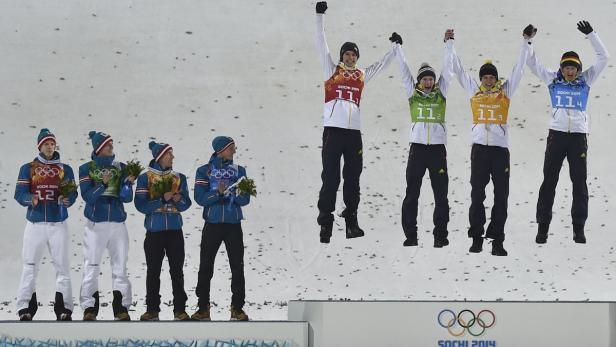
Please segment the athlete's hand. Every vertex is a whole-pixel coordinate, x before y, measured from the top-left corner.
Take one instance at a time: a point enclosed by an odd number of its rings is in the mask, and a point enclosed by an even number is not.
[[[109,181],[111,176],[111,171],[108,170],[104,172],[102,176],[102,181],[105,185],[108,184]]]
[[[165,192],[167,193],[164,193],[163,197],[166,202],[170,201],[173,197],[174,193],[170,192]]]
[[[394,31],[389,39],[392,43],[396,43],[401,45],[403,44],[402,37],[398,34],[395,32]]]
[[[65,207],[68,207],[69,205],[69,199],[64,197],[61,194],[58,198],[58,201],[62,203]]]
[[[454,40],[454,29],[447,29],[444,35],[444,42],[445,42],[450,39]]]
[[[326,11],[328,7],[327,6],[327,2],[325,1],[320,1],[316,3],[316,13],[320,14],[324,14]]]
[[[173,201],[177,203],[178,202],[181,200],[182,196],[181,194],[177,193],[176,192],[173,196]]]
[[[523,31],[523,37],[528,40],[528,39],[532,39],[536,34],[538,29],[531,24],[530,24],[524,28]]]
[[[587,35],[594,31],[593,30],[592,26],[590,25],[588,21],[581,21],[577,23],[577,27],[579,31],[580,31],[586,35]]]
[[[38,197],[37,195],[33,195],[32,198],[31,203],[32,201],[32,206],[35,207],[38,205],[39,201]]]
[[[135,182],[136,178],[134,176],[130,175],[124,180],[130,183],[131,185]]]
[[[224,182],[221,181],[218,183],[217,190],[219,194],[219,195],[223,195],[226,189],[226,186]]]

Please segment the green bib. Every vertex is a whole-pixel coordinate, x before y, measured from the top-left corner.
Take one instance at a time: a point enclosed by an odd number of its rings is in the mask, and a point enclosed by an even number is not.
[[[426,95],[424,95],[417,91],[416,90],[409,99],[410,110],[411,114],[411,121],[415,123],[419,122],[430,123],[445,123],[446,100],[438,87],[434,91]]]
[[[98,184],[102,182],[102,177],[104,172],[110,171],[111,173],[106,190],[102,194],[103,196],[118,197],[120,188],[120,180],[122,172],[118,167],[112,166],[106,168],[100,169],[93,160],[89,165],[89,174],[90,178]]]

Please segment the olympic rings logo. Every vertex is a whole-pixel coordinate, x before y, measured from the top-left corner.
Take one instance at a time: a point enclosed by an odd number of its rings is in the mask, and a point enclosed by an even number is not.
[[[52,178],[57,176],[61,173],[59,169],[55,167],[45,166],[40,166],[35,168],[35,174],[38,176],[44,177],[48,177]]]
[[[440,326],[447,329],[450,335],[457,337],[462,336],[467,330],[470,335],[476,337],[481,336],[486,330],[494,325],[496,321],[495,315],[492,311],[485,309],[480,311],[477,315],[472,311],[468,309],[464,309],[457,314],[453,311],[448,309],[443,309],[438,315],[437,321]]]
[[[105,175],[109,175],[109,179],[112,180],[118,176],[118,170],[113,169],[109,169],[105,168],[106,169],[102,169],[95,171],[94,172],[95,178],[99,180],[102,180]]]
[[[344,70],[342,73],[343,78],[348,79],[358,80],[361,76],[361,71],[359,70],[353,70],[352,72],[347,70]]]
[[[216,179],[229,179],[236,176],[236,171],[232,169],[216,169],[211,171],[211,177],[215,178]]]

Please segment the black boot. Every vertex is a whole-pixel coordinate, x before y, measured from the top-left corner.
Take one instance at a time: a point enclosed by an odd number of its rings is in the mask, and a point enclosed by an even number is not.
[[[548,236],[549,224],[547,223],[539,223],[538,226],[538,232],[536,236],[536,243],[539,244],[545,244],[547,241]]]
[[[28,308],[22,309],[18,311],[18,314],[20,321],[31,321],[36,313],[38,308],[38,303],[36,293],[35,291],[32,295],[30,300],[28,304]]]
[[[72,321],[72,311],[65,308],[64,305],[63,294],[59,292],[56,292],[55,296],[54,311],[56,315],[58,321]]]
[[[448,241],[447,237],[435,237],[434,240],[434,248],[441,248],[449,245],[449,241]]]
[[[323,243],[328,244],[332,235],[333,224],[330,224],[326,225],[321,225],[320,232],[320,242]]]
[[[402,245],[406,247],[411,246],[417,246],[418,244],[418,239],[416,238],[407,238]]]
[[[357,212],[350,212],[346,209],[341,213],[341,217],[345,217],[346,227],[346,238],[348,239],[360,237],[364,237],[364,231],[359,227],[357,217]]]
[[[580,243],[585,244],[586,242],[586,238],[584,232],[584,225],[574,224],[573,227],[573,239],[575,243]]]
[[[480,253],[482,250],[483,241],[483,237],[473,237],[473,241],[471,246],[469,250],[470,253]]]
[[[507,256],[508,254],[506,250],[504,249],[502,240],[494,240],[492,243],[492,249],[491,254],[497,256]]]

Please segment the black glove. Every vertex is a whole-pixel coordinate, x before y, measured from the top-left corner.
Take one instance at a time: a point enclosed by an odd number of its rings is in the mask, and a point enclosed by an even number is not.
[[[316,13],[320,14],[324,14],[328,7],[327,6],[327,2],[325,1],[320,1],[316,3]]]
[[[392,43],[397,43],[401,45],[402,45],[403,41],[401,36],[395,32],[394,31],[389,39]]]
[[[534,37],[538,29],[531,24],[530,24],[524,28],[523,33],[524,36],[530,38]]]
[[[593,32],[593,28],[591,26],[588,21],[581,21],[577,23],[577,27],[579,31],[586,35],[591,34],[589,33]]]

